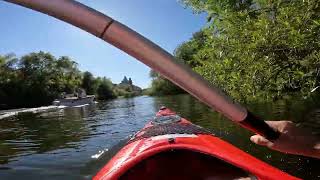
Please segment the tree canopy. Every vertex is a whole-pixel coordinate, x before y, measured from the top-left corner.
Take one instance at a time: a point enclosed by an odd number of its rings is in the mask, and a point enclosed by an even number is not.
[[[269,100],[299,95],[305,97],[310,96],[310,90],[319,85],[320,75],[320,37],[320,2],[316,1],[291,1],[277,0],[273,1],[265,0],[247,0],[243,1],[233,0],[180,0],[187,7],[193,9],[195,13],[206,13],[208,17],[208,24],[198,32],[194,33],[192,38],[177,47],[174,54],[178,59],[182,60],[188,64],[197,72],[210,82],[215,85],[221,88],[227,93],[236,99],[244,101],[257,99]]]
[[[57,59],[49,53],[41,52],[37,53],[33,53],[23,56],[19,59],[13,55],[5,56],[1,56],[0,79],[0,104],[5,104],[10,107],[22,107],[39,106],[45,104],[51,103],[54,98],[58,96],[60,92],[72,92],[77,87],[78,87],[81,81],[81,74],[77,67],[77,64],[69,58],[64,56]]]
[[[0,56],[0,109],[8,108],[29,107],[33,107],[51,104],[54,99],[59,97],[62,92],[70,93],[74,93],[77,88],[82,88],[86,90],[87,94],[96,94],[98,99],[109,99],[114,97],[114,93],[112,89],[113,84],[110,80],[104,77],[102,78],[98,77],[96,78],[89,72],[82,73],[77,67],[77,63],[67,56],[56,58],[50,54],[41,51],[37,53],[31,53],[21,57],[22,58],[17,58],[12,54]]]

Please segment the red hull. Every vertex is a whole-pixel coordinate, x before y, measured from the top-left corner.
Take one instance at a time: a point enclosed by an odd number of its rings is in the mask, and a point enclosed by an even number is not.
[[[263,180],[276,179],[299,179],[261,161],[230,144],[210,134],[173,134],[161,135],[145,138],[141,138],[147,129],[154,126],[152,123],[148,123],[143,129],[136,134],[137,140],[130,142],[115,155],[99,172],[94,178],[95,180],[106,179],[154,179],[154,176],[149,174],[159,170],[159,164],[163,163],[163,157],[150,163],[142,168],[141,162],[146,161],[152,157],[164,152],[183,151],[181,154],[185,154],[187,152],[191,152],[201,154],[220,160],[251,175]],[[206,174],[210,171],[207,167],[213,168],[215,164],[209,165],[207,161],[202,163],[195,160],[188,160],[188,157],[193,158],[193,155],[187,155],[184,157],[179,159],[180,154],[176,154],[171,162],[168,162],[165,168],[168,169],[173,168],[179,170],[179,168],[173,166],[190,166],[190,168],[185,168],[180,177],[179,172],[175,172],[170,178],[164,176],[168,179],[193,179],[189,169],[194,169],[193,174]],[[168,109],[164,109],[157,113],[157,117],[161,116],[176,115]],[[226,169],[230,170],[230,168],[222,168],[218,162],[219,168],[215,167],[216,171],[221,170],[215,173],[216,174],[227,172]],[[193,125],[185,119],[181,118],[178,123],[184,125]],[[137,166],[141,166],[140,170],[131,171]],[[209,179],[214,176],[209,174],[207,179]],[[164,172],[159,172],[157,172],[163,176]],[[170,173],[167,169],[164,173]],[[204,166],[197,169],[197,166]],[[183,176],[183,173],[190,175]],[[127,175],[130,170],[131,175]],[[159,177],[155,179],[161,179],[159,174]],[[198,178],[203,176],[196,176]],[[123,178],[125,177],[132,177],[130,178]]]

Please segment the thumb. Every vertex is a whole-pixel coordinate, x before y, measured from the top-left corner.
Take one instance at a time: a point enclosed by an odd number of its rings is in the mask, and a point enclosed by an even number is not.
[[[251,136],[250,139],[253,143],[263,146],[266,146],[270,148],[273,146],[273,143],[265,138],[259,135],[253,135],[255,136]]]

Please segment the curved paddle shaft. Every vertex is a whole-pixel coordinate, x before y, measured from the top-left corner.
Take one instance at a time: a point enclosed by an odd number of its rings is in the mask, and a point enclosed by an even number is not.
[[[76,26],[98,37],[122,50],[142,62],[191,94],[195,97],[215,110],[220,112],[230,119],[238,123],[244,127],[271,140],[275,140],[279,137],[280,133],[274,130],[270,127],[262,120],[254,116],[244,108],[227,97],[218,89],[212,86],[205,80],[180,61],[175,60],[173,56],[158,46],[131,29],[122,24],[99,12],[75,1],[71,0],[5,0],[22,6],[39,11]]]

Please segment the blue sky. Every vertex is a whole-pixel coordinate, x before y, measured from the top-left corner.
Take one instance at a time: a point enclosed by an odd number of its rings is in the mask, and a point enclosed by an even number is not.
[[[141,87],[145,88],[150,85],[149,68],[123,52],[91,35],[77,28],[43,14],[15,5],[0,1],[0,21],[1,25],[0,42],[0,54],[15,53],[18,57],[31,52],[45,51],[51,53],[57,57],[64,55],[69,56],[79,64],[79,68],[84,71],[90,71],[96,76],[105,76],[111,79],[115,83],[119,83],[125,75],[132,78],[134,83]],[[109,16],[123,23],[140,33],[171,53],[181,43],[189,39],[193,33],[201,29],[205,24],[206,19],[204,14],[198,15],[193,14],[190,9],[186,9],[176,0],[129,0],[125,1],[113,0],[104,1],[100,0],[81,0],[81,2],[108,15]]]

